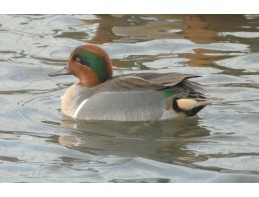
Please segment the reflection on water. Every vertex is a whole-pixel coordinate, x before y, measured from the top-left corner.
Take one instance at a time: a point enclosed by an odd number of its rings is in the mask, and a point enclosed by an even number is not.
[[[122,124],[115,122],[86,122],[66,121],[61,125],[64,127],[74,129],[71,133],[67,133],[64,135],[59,136],[58,140],[60,144],[65,145],[65,146],[95,155],[113,155],[129,157],[142,157],[162,161],[168,163],[172,163],[184,157],[192,157],[192,155],[181,149],[190,142],[195,143],[195,137],[207,136],[210,132],[197,126],[197,118],[185,120],[180,118],[178,121],[158,122],[140,122],[132,123],[128,122]]]
[[[0,182],[7,182],[259,182],[259,170],[257,165],[259,158],[258,129],[259,107],[259,85],[258,46],[259,36],[257,32],[259,25],[258,16],[254,15],[0,15],[1,44],[0,49],[0,102],[1,106],[0,119]],[[68,87],[77,80],[70,75],[52,79],[47,74],[66,64],[69,54],[75,47],[86,43],[93,43],[102,46],[111,56],[115,75],[136,72],[177,72],[197,74],[203,76],[193,81],[203,84],[203,92],[212,98],[223,99],[224,103],[209,106],[195,117],[176,119],[172,121],[154,122],[89,122],[75,121],[62,116],[60,109],[60,97]]]

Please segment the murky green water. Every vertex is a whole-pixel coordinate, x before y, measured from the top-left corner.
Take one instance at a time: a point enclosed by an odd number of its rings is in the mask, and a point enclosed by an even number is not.
[[[98,15],[0,15],[0,172],[0,182],[259,182],[259,21],[259,16],[253,15],[137,15],[124,15],[118,16]],[[76,47],[87,43],[93,43],[102,46],[111,56],[115,74],[149,71],[156,72],[176,72],[197,74],[203,77],[194,80],[204,85],[204,91],[208,96],[223,99],[229,103],[208,106],[195,117],[161,122],[128,123],[106,122],[77,122],[64,118],[60,111],[60,97],[68,87],[77,80],[72,76],[65,76],[54,78],[49,77],[48,73],[58,70],[66,64],[70,52]]]

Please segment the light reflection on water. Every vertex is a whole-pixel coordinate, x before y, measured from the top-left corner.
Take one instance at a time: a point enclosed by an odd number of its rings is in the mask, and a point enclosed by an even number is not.
[[[1,106],[0,119],[0,182],[7,182],[259,182],[258,162],[259,158],[258,139],[259,86],[258,45],[259,37],[257,33],[259,25],[258,16],[250,15],[157,15],[151,16],[141,15],[0,15],[1,44],[0,49],[0,102]],[[73,48],[86,43],[99,44],[110,54],[116,74],[147,71],[156,72],[174,72],[191,73],[203,76],[194,80],[204,85],[204,93],[213,98],[224,99],[226,103],[206,107],[197,117],[160,122],[137,122],[133,123],[101,122],[85,122],[69,120],[60,113],[60,97],[68,87],[77,80],[71,76],[53,78],[47,77],[49,73],[65,65],[69,54]]]

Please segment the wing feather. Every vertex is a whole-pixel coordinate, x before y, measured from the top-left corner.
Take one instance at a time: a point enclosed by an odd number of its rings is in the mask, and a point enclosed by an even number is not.
[[[171,73],[163,73],[165,74],[157,73],[140,73],[138,74],[120,75],[96,87],[96,93],[105,91],[108,92],[129,91],[148,91],[152,90],[156,91],[171,88],[179,84],[180,84],[190,78],[199,77],[199,76],[189,74]]]

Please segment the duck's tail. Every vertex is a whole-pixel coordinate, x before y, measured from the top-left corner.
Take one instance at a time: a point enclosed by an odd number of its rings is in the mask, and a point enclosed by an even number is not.
[[[175,112],[179,113],[183,113],[187,116],[193,116],[195,115],[207,105],[211,104],[214,102],[211,100],[209,100],[205,98],[181,98],[175,97],[174,99],[173,97],[172,108],[173,108]]]

